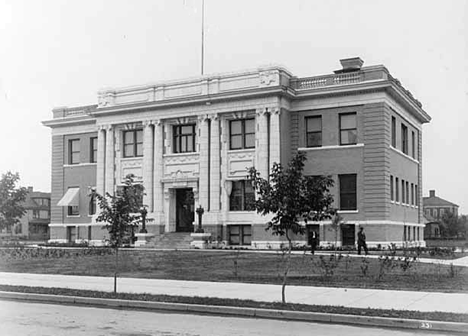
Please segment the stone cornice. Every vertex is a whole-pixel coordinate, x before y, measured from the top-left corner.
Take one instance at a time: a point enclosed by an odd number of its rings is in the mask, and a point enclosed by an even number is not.
[[[90,116],[78,116],[74,117],[69,117],[42,121],[42,125],[52,128],[60,127],[78,125],[90,124],[94,124],[96,123],[96,119]]]

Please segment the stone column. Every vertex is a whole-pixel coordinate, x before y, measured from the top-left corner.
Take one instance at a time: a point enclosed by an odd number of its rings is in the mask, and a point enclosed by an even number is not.
[[[210,150],[210,174],[209,178],[210,182],[210,211],[214,212],[218,212],[220,209],[220,185],[221,181],[220,162],[220,158],[221,154],[220,149],[220,133],[219,120],[217,115],[213,115],[209,118],[211,118]]]
[[[114,195],[114,175],[115,170],[114,166],[115,162],[114,152],[115,154],[114,145],[114,128],[109,124],[106,128],[106,147],[105,154],[106,152],[105,167],[105,192]]]
[[[162,218],[160,215],[164,212],[163,205],[164,198],[163,195],[163,187],[161,181],[164,175],[163,168],[163,148],[164,144],[163,137],[163,126],[160,120],[153,121],[154,127],[154,147],[153,145],[154,152],[153,157],[154,161],[153,170],[153,185],[154,203],[153,211],[156,215],[156,224],[161,224]]]
[[[153,130],[152,121],[144,121],[143,140],[143,181],[144,191],[143,204],[148,207],[148,213],[153,212],[154,207],[153,204],[153,157],[154,153]]]
[[[209,182],[209,120],[207,116],[202,116],[198,118],[200,131],[200,135],[198,140],[199,146],[199,194],[198,203],[207,211],[209,206],[208,202],[209,198],[208,193],[210,180]]]
[[[105,130],[103,126],[99,126],[98,131],[97,157],[96,190],[98,194],[104,195],[105,189],[105,150],[106,134]]]
[[[255,166],[257,170],[261,175],[261,178],[268,179],[269,173],[269,169],[268,136],[268,111],[265,107],[257,110],[256,118],[257,128],[256,139],[257,137],[256,155],[256,159]]]
[[[281,141],[280,122],[280,116],[281,110],[278,108],[273,108],[270,114],[270,147],[269,164],[270,170],[274,163],[280,163],[281,156],[280,145]]]

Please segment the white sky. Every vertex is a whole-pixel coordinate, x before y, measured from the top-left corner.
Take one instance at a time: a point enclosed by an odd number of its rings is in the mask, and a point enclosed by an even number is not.
[[[228,72],[272,63],[284,65],[298,77],[326,74],[340,68],[339,59],[358,55],[369,65],[384,64],[421,103],[433,119],[423,130],[423,191],[426,196],[429,189],[435,189],[437,195],[460,205],[462,214],[468,212],[467,146],[468,104],[468,0],[379,1],[375,0],[205,0],[205,73]],[[0,174],[7,171],[20,172],[22,186],[32,185],[37,190],[50,191],[50,130],[42,125],[40,121],[52,119],[52,107],[97,104],[97,91],[102,88],[134,85],[157,81],[196,76],[200,74],[200,36],[201,0],[73,0],[0,0]]]

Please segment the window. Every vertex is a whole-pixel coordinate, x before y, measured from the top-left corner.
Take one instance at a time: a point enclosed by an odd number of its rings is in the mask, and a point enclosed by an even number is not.
[[[34,219],[38,219],[40,218],[40,214],[39,210],[33,210],[33,217]]]
[[[395,201],[398,202],[399,202],[399,178],[396,178],[395,181],[395,187],[396,191],[395,196]]]
[[[229,244],[232,245],[251,245],[251,226],[249,225],[230,225],[229,228]]]
[[[408,154],[408,128],[403,124],[401,124],[401,149],[404,154]]]
[[[306,118],[306,146],[309,147],[318,147],[322,146],[322,120],[321,116],[316,116],[314,117],[310,117]]]
[[[401,180],[401,190],[402,188],[401,193],[402,191],[401,203],[404,204],[406,200],[405,195],[405,181],[403,180]]]
[[[94,137],[90,138],[90,163],[96,163],[97,161],[97,137]]]
[[[394,201],[394,179],[392,175],[390,177],[390,195],[391,201]]]
[[[394,148],[396,148],[396,118],[392,116],[391,125],[391,143]]]
[[[255,194],[250,180],[243,180],[239,181],[232,181],[232,188],[230,196],[230,211],[253,211],[253,203],[255,199]]]
[[[230,121],[230,150],[239,149],[255,148],[255,119],[244,119],[242,120],[234,120]]]
[[[357,143],[357,132],[356,113],[349,113],[347,114],[340,114],[340,145],[351,145]]]
[[[340,193],[340,210],[356,210],[357,208],[356,180],[357,174],[347,174],[345,175],[339,175]]]
[[[415,205],[418,206],[419,206],[419,198],[418,191],[418,187],[415,183]]]
[[[125,158],[130,157],[139,157],[143,155],[143,130],[130,130],[123,132],[123,155]]]
[[[409,186],[409,182],[407,180],[406,182],[406,204],[410,204]]]
[[[69,140],[68,144],[69,146],[68,151],[69,149],[69,156],[68,163],[71,164],[79,164],[80,162],[80,140],[78,139],[72,139],[74,140]]]
[[[191,124],[189,125],[178,125],[173,127],[173,153],[182,153],[195,152],[195,137],[196,139],[195,124]]]
[[[416,159],[415,144],[415,135],[414,131],[411,132],[412,138],[412,154],[411,154],[414,159]]]
[[[69,242],[75,242],[76,238],[76,227],[67,227],[67,237]]]
[[[92,240],[92,226],[88,226],[88,232],[87,237],[89,242],[90,241]]]
[[[88,214],[91,216],[95,214],[96,212],[96,199],[94,193],[90,195],[89,199]]]
[[[414,205],[414,185],[415,184],[411,183],[411,205]]]
[[[79,216],[79,206],[68,206],[68,216]]]

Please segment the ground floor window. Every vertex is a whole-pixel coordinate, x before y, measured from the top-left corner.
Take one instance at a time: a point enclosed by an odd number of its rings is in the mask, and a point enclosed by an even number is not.
[[[254,190],[252,186],[252,182],[249,180],[242,180],[238,181],[232,181],[232,190],[230,196],[230,200],[229,207],[230,211],[249,211],[254,210],[253,205],[255,199],[255,195]]]
[[[72,226],[74,227],[67,227],[67,238],[69,242],[75,242],[76,238],[76,227]]]
[[[77,206],[68,206],[68,216],[78,216],[79,214],[79,207]]]
[[[231,245],[251,245],[251,225],[230,225],[229,227],[228,225],[229,243]]]

